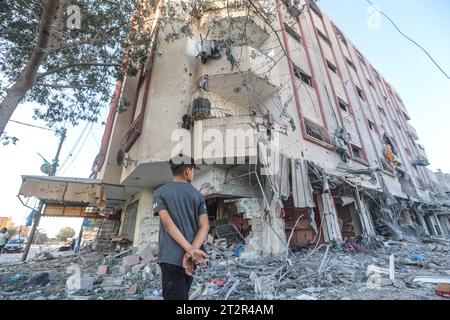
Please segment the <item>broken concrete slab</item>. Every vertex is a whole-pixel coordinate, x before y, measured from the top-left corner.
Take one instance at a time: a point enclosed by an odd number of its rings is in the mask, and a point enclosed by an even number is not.
[[[114,287],[121,286],[123,282],[123,277],[115,277],[111,276],[109,277],[105,277],[101,285],[103,287]]]
[[[83,277],[78,279],[74,278],[69,278],[66,283],[66,290],[69,294],[80,290],[91,291],[93,288],[94,278],[90,277]]]
[[[122,266],[127,267],[131,267],[140,263],[140,256],[138,255],[131,255],[123,258],[122,262]]]

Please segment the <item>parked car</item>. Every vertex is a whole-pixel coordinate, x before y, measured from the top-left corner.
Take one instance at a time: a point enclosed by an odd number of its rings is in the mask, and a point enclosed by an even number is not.
[[[26,244],[27,244],[27,239],[25,238],[16,238],[11,240],[4,246],[3,251],[5,253],[20,253],[24,252]]]

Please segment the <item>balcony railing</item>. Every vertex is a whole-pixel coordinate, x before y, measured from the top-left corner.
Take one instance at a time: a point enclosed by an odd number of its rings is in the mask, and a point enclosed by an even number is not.
[[[201,75],[207,76],[208,90],[237,105],[250,107],[263,104],[263,101],[271,97],[279,91],[281,87],[273,70],[275,64],[274,60],[260,51],[250,46],[246,45],[237,47],[229,47],[220,50],[221,56],[207,60],[201,67]]]

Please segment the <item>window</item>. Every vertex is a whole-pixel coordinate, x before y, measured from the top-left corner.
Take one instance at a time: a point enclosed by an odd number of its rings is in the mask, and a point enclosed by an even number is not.
[[[301,36],[292,28],[286,23],[284,23],[284,26],[287,33],[294,39],[298,42],[301,43]]]
[[[331,42],[326,35],[321,32],[322,31],[317,28],[316,29],[317,31],[320,38],[321,38],[330,45],[331,45]]]
[[[317,124],[305,118],[304,121],[307,135],[321,141],[329,143],[329,140],[327,132],[324,128]]]
[[[379,106],[378,107],[378,111],[384,116],[386,116],[384,109]]]
[[[359,51],[355,49],[356,50],[356,54],[358,58],[362,63],[364,65],[365,65],[365,61],[362,55]]]
[[[312,80],[311,76],[310,76],[305,73],[298,67],[294,65],[294,73],[297,78],[303,82],[310,86],[312,86]]]
[[[347,46],[347,42],[345,37],[343,33],[335,26],[334,27],[334,28],[338,38],[339,39],[343,42],[343,44]]]
[[[373,131],[376,131],[376,129],[375,125],[371,120],[367,119],[369,128]]]
[[[352,147],[352,151],[354,158],[361,159],[362,159],[362,152],[361,154],[362,149],[361,148],[357,146],[352,144],[351,147]]]
[[[367,79],[368,84],[372,87],[374,88],[374,86],[373,82],[369,79]]]
[[[332,63],[328,60],[327,59],[327,64],[329,69],[331,70],[335,73],[337,73],[337,67]]]
[[[309,6],[313,12],[315,12],[318,16],[322,18],[322,14],[320,9],[316,3],[312,1],[310,1]]]
[[[356,69],[353,63],[350,59],[346,57],[346,61],[349,66],[355,70],[356,70]]]
[[[348,112],[348,104],[343,101],[340,98],[339,101],[339,106],[343,111]]]
[[[361,89],[357,86],[355,86],[358,94],[361,99],[361,100],[365,101],[365,95],[362,89]]]
[[[377,80],[381,82],[381,80],[379,75],[374,69],[373,71]]]

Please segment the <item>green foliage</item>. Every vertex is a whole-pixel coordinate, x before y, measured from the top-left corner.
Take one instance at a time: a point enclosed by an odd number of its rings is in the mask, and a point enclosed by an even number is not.
[[[67,27],[67,20],[73,16],[67,12],[61,20],[57,22],[57,32],[52,32],[50,47],[39,69],[35,85],[26,93],[24,101],[36,102],[41,106],[35,109],[34,118],[46,121],[49,127],[72,125],[76,125],[81,121],[98,121],[99,109],[108,104],[114,83],[121,73],[122,58],[127,45],[126,38],[130,31],[130,19],[136,8],[135,1],[125,0],[106,1],[94,0],[69,1],[80,8],[81,18],[81,29],[75,29]],[[6,89],[14,83],[32,55],[38,36],[44,1],[38,0],[2,0],[0,14],[0,52],[0,100],[4,98]],[[128,65],[139,65],[140,56],[131,55]],[[142,35],[141,42],[145,41],[145,35]]]
[[[66,227],[61,229],[56,237],[58,239],[61,241],[67,241],[68,238],[73,238],[75,235],[75,230],[70,227]]]

